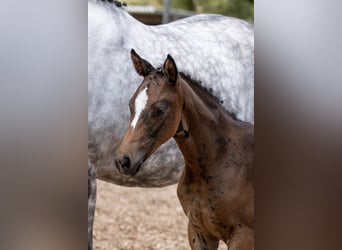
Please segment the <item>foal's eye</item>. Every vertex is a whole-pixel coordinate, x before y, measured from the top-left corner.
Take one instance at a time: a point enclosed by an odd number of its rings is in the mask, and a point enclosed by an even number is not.
[[[152,117],[159,117],[163,116],[168,109],[169,105],[170,105],[169,101],[165,100],[160,100],[156,102],[152,105]]]
[[[151,114],[155,117],[159,117],[162,116],[165,112],[165,110],[161,108],[156,108],[153,110],[153,114]]]

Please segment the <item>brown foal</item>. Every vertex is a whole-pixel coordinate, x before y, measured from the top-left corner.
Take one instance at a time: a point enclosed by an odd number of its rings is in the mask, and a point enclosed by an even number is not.
[[[169,54],[165,61],[162,69],[155,69],[132,49],[131,57],[137,73],[145,78],[130,100],[131,123],[115,155],[116,166],[122,174],[133,175],[138,172],[141,165],[158,147],[171,138],[175,139],[184,157],[185,167],[177,189],[178,196],[185,213],[189,220],[188,229],[189,242],[192,249],[218,249],[219,240],[224,241],[230,250],[247,250],[254,249],[254,125],[239,121],[221,106],[219,100],[197,83],[178,72],[175,62]]]

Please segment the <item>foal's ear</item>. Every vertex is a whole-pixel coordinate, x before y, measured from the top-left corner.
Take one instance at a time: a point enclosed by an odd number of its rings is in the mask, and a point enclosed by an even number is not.
[[[178,72],[177,67],[173,58],[168,54],[167,58],[164,63],[163,70],[163,71],[165,75],[169,81],[170,83],[175,84],[178,76]]]
[[[150,63],[143,59],[136,53],[134,49],[131,49],[131,58],[136,71],[139,75],[144,76],[148,75],[153,69],[153,67]]]

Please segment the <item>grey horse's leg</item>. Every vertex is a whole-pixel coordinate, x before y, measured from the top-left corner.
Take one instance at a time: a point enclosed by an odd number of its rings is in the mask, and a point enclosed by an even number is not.
[[[88,162],[88,250],[92,250],[93,249],[92,245],[93,229],[93,225],[94,217],[96,202],[96,172],[93,166]]]

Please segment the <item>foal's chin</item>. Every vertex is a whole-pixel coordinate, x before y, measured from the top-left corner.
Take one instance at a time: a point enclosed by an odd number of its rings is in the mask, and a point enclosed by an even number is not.
[[[117,167],[119,172],[120,172],[120,174],[127,176],[135,176],[139,171],[143,163],[139,163],[141,164],[138,164],[134,167],[132,167],[128,169],[124,169],[120,167]]]

